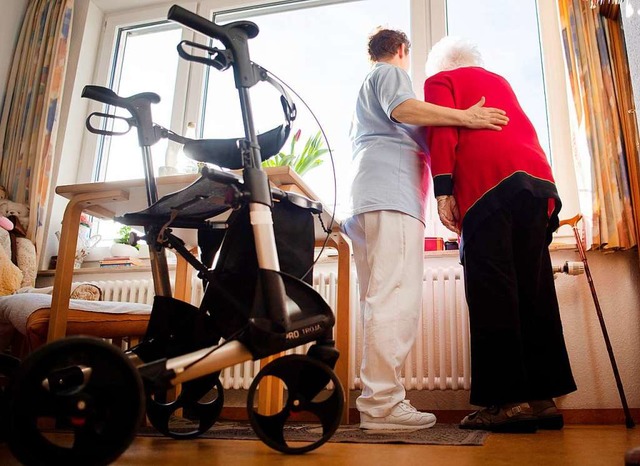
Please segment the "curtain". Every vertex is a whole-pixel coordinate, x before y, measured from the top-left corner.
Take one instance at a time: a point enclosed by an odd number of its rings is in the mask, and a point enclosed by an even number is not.
[[[559,5],[560,19],[567,72],[570,84],[569,93],[573,100],[572,117],[572,136],[577,179],[580,192],[580,206],[585,219],[587,247],[606,250],[627,249],[636,245],[638,227],[633,205],[640,206],[638,196],[637,147],[635,141],[638,132],[628,111],[633,107],[633,99],[618,5],[580,0],[560,0]]]
[[[44,216],[49,198],[54,153],[70,38],[74,0],[29,0],[13,59],[2,109],[0,124],[0,136],[2,143],[0,150],[0,184],[6,187],[8,198],[15,202],[28,205],[30,210],[27,236],[35,243],[38,254],[42,249]]]

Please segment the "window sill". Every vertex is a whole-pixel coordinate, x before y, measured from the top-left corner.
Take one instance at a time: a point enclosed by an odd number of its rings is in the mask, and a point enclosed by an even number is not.
[[[102,274],[106,275],[113,274],[142,273],[151,273],[151,266],[133,266],[111,267],[101,267],[97,266],[95,267],[82,267],[73,271],[74,276],[81,275],[98,274]],[[39,270],[37,276],[40,277],[54,277],[56,270],[54,269],[45,269],[43,270]],[[169,264],[168,267],[170,271],[175,270],[175,264]]]
[[[576,244],[575,243],[571,244],[572,243],[557,242],[553,242],[549,245],[549,249],[552,253],[553,251],[572,250],[576,250],[577,248]]]
[[[443,257],[453,257],[458,258],[459,256],[459,250],[457,249],[455,250],[440,250],[428,251],[424,251],[424,257],[426,258]]]
[[[99,274],[103,275],[118,274],[145,273],[151,273],[151,266],[134,266],[112,267],[89,266],[73,270],[74,276]],[[424,259],[439,258],[453,258],[457,260],[459,257],[459,250],[440,250],[436,251],[424,251]],[[337,254],[333,249],[329,249],[322,254],[318,260],[317,264],[332,264],[337,262]],[[550,252],[559,251],[567,251],[576,250],[576,245],[567,243],[557,242],[553,242],[549,247]],[[55,269],[44,269],[38,271],[37,277],[53,277],[55,274]],[[168,265],[170,271],[175,271],[175,262]]]

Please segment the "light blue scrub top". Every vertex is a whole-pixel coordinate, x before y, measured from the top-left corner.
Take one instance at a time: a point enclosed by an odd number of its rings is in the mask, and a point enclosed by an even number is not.
[[[351,138],[353,151],[354,173],[351,189],[351,216],[371,211],[388,210],[399,211],[412,216],[425,223],[425,203],[430,180],[423,129],[419,127],[395,122],[391,117],[392,110],[407,99],[415,99],[409,76],[402,68],[385,63],[377,63],[365,79],[360,90],[351,127]]]

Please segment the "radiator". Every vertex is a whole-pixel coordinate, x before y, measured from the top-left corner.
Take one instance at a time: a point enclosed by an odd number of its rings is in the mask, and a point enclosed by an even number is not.
[[[470,354],[468,312],[464,295],[464,286],[461,266],[425,268],[423,279],[423,305],[419,323],[419,334],[406,362],[401,375],[406,390],[468,390],[470,386]],[[354,271],[351,281],[353,287],[350,291],[351,335],[349,352],[340,356],[350,358],[352,368],[349,377],[349,389],[360,389],[359,367],[361,363],[362,337],[362,324],[357,283],[357,276]],[[151,280],[115,281],[94,282],[103,289],[104,300],[125,301],[151,304],[153,300],[153,284]],[[221,381],[225,389],[248,389],[260,366],[259,361],[248,361],[222,370]],[[313,286],[332,308],[336,309],[337,289],[337,277],[335,273],[315,273]],[[201,280],[194,276],[192,284],[192,304],[198,307],[203,295]],[[312,343],[287,351],[286,354],[304,354]]]
[[[415,343],[406,361],[400,378],[407,390],[468,390],[470,386],[470,355],[468,313],[464,292],[462,266],[451,267],[425,268],[423,279],[423,305],[418,324],[419,330]],[[362,334],[363,328],[357,286],[352,292],[351,312],[352,334],[350,355],[352,362],[349,389],[362,389],[359,374],[362,352]],[[356,284],[357,276],[353,275],[352,283]]]
[[[90,282],[101,288],[102,292],[102,300],[107,301],[128,302],[146,304],[152,305],[154,294],[154,288],[152,280],[147,279],[141,280],[116,280],[94,281]]]

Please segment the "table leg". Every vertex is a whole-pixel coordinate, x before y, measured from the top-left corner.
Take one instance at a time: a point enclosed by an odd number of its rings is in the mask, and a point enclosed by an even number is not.
[[[337,299],[336,310],[336,323],[334,331],[336,343],[336,347],[341,354],[336,364],[335,372],[342,385],[345,392],[345,407],[342,418],[342,423],[349,424],[349,379],[351,371],[350,350],[350,346],[351,324],[350,320],[351,262],[351,246],[342,232],[333,232],[329,238],[328,245],[334,248],[338,251]]]
[[[283,396],[284,386],[281,380],[275,377],[264,377],[260,383],[258,394],[258,413],[262,415],[273,415],[279,412],[283,409]],[[286,354],[283,352],[278,354],[272,355],[265,358],[261,359],[260,364],[261,369],[272,361]]]
[[[55,276],[54,281],[51,304],[51,309],[47,341],[49,342],[66,336],[67,319],[78,236],[80,217],[84,209],[95,202],[104,201],[115,201],[128,199],[128,192],[120,190],[93,193],[84,193],[73,197],[66,206],[63,217]]]
[[[66,333],[67,315],[69,307],[69,296],[70,296],[79,227],[79,222],[82,211],[82,205],[71,201],[67,206],[64,214],[60,238],[57,263],[52,295],[50,319],[48,330],[48,342],[64,337]]]

